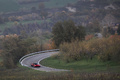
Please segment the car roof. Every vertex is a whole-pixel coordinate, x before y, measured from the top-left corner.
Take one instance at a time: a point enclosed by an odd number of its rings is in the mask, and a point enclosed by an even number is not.
[[[37,63],[32,63],[35,64],[39,64]]]

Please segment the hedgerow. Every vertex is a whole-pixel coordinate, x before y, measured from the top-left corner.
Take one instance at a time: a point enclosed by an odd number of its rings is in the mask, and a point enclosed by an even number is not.
[[[84,58],[87,59],[91,59],[91,61],[93,57],[97,56],[97,60],[98,59],[102,61],[119,61],[120,59],[120,40],[119,36],[115,35],[113,36],[115,37],[104,38],[98,39],[94,39],[87,41],[73,41],[70,43],[65,43],[61,44],[60,49],[62,54],[61,55],[62,57],[61,58],[66,61],[69,62],[75,60],[79,60]]]

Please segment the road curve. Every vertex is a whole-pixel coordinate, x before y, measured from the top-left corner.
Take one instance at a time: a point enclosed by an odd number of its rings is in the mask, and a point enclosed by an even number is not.
[[[38,54],[24,58],[21,62],[22,65],[36,70],[44,71],[48,72],[59,71],[69,71],[67,70],[61,69],[57,69],[44,66],[40,64],[42,66],[39,68],[35,68],[31,67],[31,64],[34,63],[38,63],[39,65],[39,62],[46,58],[47,58],[53,55],[59,53],[57,52],[46,52],[48,53],[44,53]]]

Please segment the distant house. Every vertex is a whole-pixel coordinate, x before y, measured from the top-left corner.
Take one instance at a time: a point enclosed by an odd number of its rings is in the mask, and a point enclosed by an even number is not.
[[[68,11],[76,13],[74,12],[76,12],[76,8],[69,7],[65,7],[69,10]]]

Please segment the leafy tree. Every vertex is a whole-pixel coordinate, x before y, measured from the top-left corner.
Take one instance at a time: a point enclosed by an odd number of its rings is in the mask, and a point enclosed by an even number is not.
[[[32,12],[36,11],[36,7],[32,7],[31,10]]]
[[[42,3],[39,3],[39,7],[38,5],[39,9],[44,9],[45,7],[44,3],[40,2]]]
[[[99,32],[100,32],[100,25],[98,21],[96,20],[94,20],[94,21],[88,24],[87,27],[88,32],[96,32],[94,33]]]
[[[16,67],[16,65],[21,57],[26,54],[29,53],[30,49],[29,51],[29,47],[35,42],[33,39],[21,39],[19,36],[15,35],[9,35],[4,38],[2,44],[3,42],[3,51],[2,55],[4,60],[3,61],[4,64],[6,68],[12,68]]]
[[[53,35],[53,39],[57,47],[59,47],[60,44],[64,42],[71,42],[71,41],[76,39],[83,40],[85,36],[86,32],[85,34],[85,30],[84,27],[80,26],[75,26],[75,23],[73,21],[69,20],[68,21],[60,22],[58,22],[53,26],[52,31]]]
[[[41,11],[40,13],[42,17],[47,17],[48,16],[48,12],[44,11]]]

